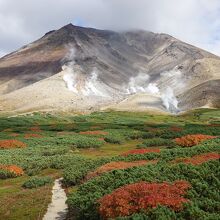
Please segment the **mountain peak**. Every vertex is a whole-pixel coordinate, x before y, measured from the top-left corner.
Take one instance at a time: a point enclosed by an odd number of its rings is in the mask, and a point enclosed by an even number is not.
[[[5,110],[16,109],[23,111],[45,108],[47,102],[49,108],[60,109],[67,108],[86,111],[92,108],[101,108],[116,103],[131,95],[131,99],[113,108],[121,110],[135,106],[141,110],[150,107],[155,107],[165,111],[173,111],[173,105],[176,109],[179,102],[181,110],[189,109],[193,107],[200,107],[206,104],[216,106],[219,102],[217,96],[219,92],[217,81],[204,84],[206,81],[218,79],[220,63],[220,59],[213,55],[200,49],[175,39],[168,35],[136,30],[124,32],[119,32],[76,26],[70,23],[57,30],[48,32],[45,36],[0,60],[0,102]],[[31,101],[37,98],[36,105]],[[137,93],[147,93],[143,96]],[[186,95],[195,93],[195,97],[191,95]],[[213,90],[207,90],[210,86]],[[208,93],[203,93],[203,89]]]
[[[61,28],[62,29],[67,29],[65,30],[74,29],[72,28],[77,27],[71,23],[70,23],[66,25]]]

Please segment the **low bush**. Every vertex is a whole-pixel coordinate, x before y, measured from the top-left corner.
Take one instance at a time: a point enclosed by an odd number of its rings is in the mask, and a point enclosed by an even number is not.
[[[25,182],[22,186],[25,188],[31,189],[33,188],[37,188],[45,185],[48,184],[52,183],[53,181],[51,177],[33,177],[31,178]]]
[[[175,139],[176,144],[177,144],[183,147],[191,147],[197,145],[203,141],[211,139],[216,138],[216,136],[205,135],[201,134],[195,134],[193,135],[188,135],[178,138]]]
[[[26,144],[25,143],[18,140],[0,140],[0,149],[4,149],[19,148],[25,148],[26,146]]]
[[[25,139],[34,138],[42,138],[43,136],[39,134],[35,134],[29,133],[27,135],[26,133],[24,137]]]
[[[4,179],[13,178],[17,176],[13,173],[7,170],[1,169],[0,170],[0,179]]]
[[[103,135],[107,135],[108,133],[108,132],[97,130],[93,130],[95,131],[83,131],[79,132],[79,134],[86,135],[98,135],[96,136]]]
[[[130,184],[141,181],[152,182],[156,181],[161,182],[165,181],[172,182],[179,179],[183,179],[191,183],[192,187],[186,196],[192,201],[187,208],[183,210],[178,214],[175,212],[168,211],[168,209],[155,209],[155,211],[150,210],[143,214],[144,219],[152,219],[156,220],[159,214],[168,213],[172,215],[172,219],[197,219],[196,216],[206,217],[212,219],[218,219],[220,215],[217,214],[219,209],[218,194],[217,190],[220,186],[219,180],[219,161],[215,160],[211,160],[198,166],[194,166],[190,164],[179,163],[175,164],[169,163],[176,158],[189,158],[199,154],[203,154],[211,152],[218,152],[219,150],[220,139],[216,138],[207,141],[199,145],[189,148],[162,149],[160,153],[132,154],[125,156],[114,157],[109,160],[114,161],[122,161],[131,162],[139,160],[159,160],[157,164],[150,164],[147,166],[142,166],[132,167],[128,169],[120,170],[114,170],[103,174],[95,178],[90,179],[79,187],[77,191],[68,196],[68,203],[70,210],[79,210],[73,214],[79,219],[100,219],[100,216],[97,212],[98,205],[97,202],[101,197],[110,193],[124,185]],[[193,212],[194,207],[196,207],[197,213]],[[152,216],[157,216],[154,219]]]
[[[130,129],[107,129],[108,135],[105,136],[105,141],[110,143],[117,144],[121,144],[127,140],[132,140],[142,138],[144,138],[147,133],[142,131],[132,129],[128,128]]]
[[[96,139],[96,138],[89,137],[77,136],[79,137],[75,137],[72,141],[72,144],[78,148],[97,148],[103,145],[104,143],[104,141]]]
[[[20,135],[17,133],[11,133],[10,136],[13,137],[18,137]]]
[[[48,149],[42,150],[41,154],[44,156],[51,156],[58,155],[62,155],[68,152],[69,150],[69,148],[64,148],[62,149]]]
[[[103,139],[106,141],[106,142],[114,144],[121,144],[125,141],[124,140],[123,136],[122,136],[118,134],[119,135],[115,134],[110,134],[108,135]]]
[[[176,132],[180,132],[184,129],[182,127],[172,126],[171,128],[170,126],[170,131]]]
[[[73,163],[74,161],[75,160],[70,161],[68,165],[64,168],[63,177],[64,178],[63,181],[66,186],[76,185],[77,184],[81,182],[85,178],[88,173],[100,166],[101,166],[106,163],[109,162],[110,159],[101,159],[93,160],[85,158],[79,158],[78,162]]]
[[[188,158],[178,158],[171,162],[178,163],[180,163],[181,161],[181,163],[197,165],[204,163],[210,160],[216,160],[220,159],[220,154],[212,152],[211,153],[207,153],[193,156],[194,157]]]
[[[23,169],[21,167],[14,165],[0,165],[1,175],[3,179],[4,176],[9,178],[12,177],[22,176],[24,173]]]
[[[32,126],[34,127],[30,127],[30,131],[37,132],[41,132],[42,131],[40,127],[38,126]]]
[[[42,145],[43,142],[44,144],[44,146],[51,146],[51,145],[55,146],[59,146],[61,145],[66,146],[70,146],[78,148],[97,148],[103,145],[104,143],[104,141],[98,140],[98,139],[94,137],[90,137],[82,135],[76,134],[72,134],[74,135],[65,135],[53,137],[44,137],[39,139],[35,138],[30,140],[26,140],[28,141],[33,145]]]
[[[111,218],[115,218],[119,216],[128,216],[141,211],[147,210],[150,208],[155,208],[159,205],[166,206],[176,211],[180,211],[183,207],[183,203],[189,202],[189,200],[183,197],[186,194],[186,190],[192,186],[186,181],[176,181],[172,184],[166,182],[160,183],[153,183],[141,182],[123,186],[117,189],[110,194],[106,195],[97,201],[100,203],[99,210],[100,215],[105,219]]]
[[[157,149],[136,149],[128,151],[122,154],[121,156],[125,156],[137,154],[138,155],[139,154],[154,153],[160,153],[160,149],[159,148]]]
[[[88,174],[85,179],[87,180],[97,176],[103,173],[109,172],[113,170],[125,169],[133,167],[145,165],[149,163],[154,163],[158,162],[156,160],[152,161],[140,160],[142,161],[135,161],[131,162],[119,161],[115,162],[117,161],[110,162],[105,164],[100,167],[98,167],[95,171],[88,173]]]
[[[174,142],[172,140],[159,138],[152,138],[154,139],[149,139],[145,140],[142,144],[138,145],[138,147],[147,147],[162,146],[173,146],[174,144]]]

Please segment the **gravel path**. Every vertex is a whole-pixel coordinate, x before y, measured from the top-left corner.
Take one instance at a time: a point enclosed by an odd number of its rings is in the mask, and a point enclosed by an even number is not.
[[[66,198],[67,200],[66,194],[62,186],[61,182],[62,178],[55,180],[54,185],[52,191],[52,200],[48,207],[47,211],[43,218],[43,220],[65,220],[67,213],[68,209],[67,211]]]

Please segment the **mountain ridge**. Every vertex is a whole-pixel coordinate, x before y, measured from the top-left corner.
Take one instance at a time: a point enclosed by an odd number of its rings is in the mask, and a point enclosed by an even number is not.
[[[220,79],[220,57],[186,43],[166,34],[155,34],[151,32],[140,30],[120,32],[90,28],[80,27],[69,24],[57,30],[49,31],[41,38],[25,46],[20,49],[0,58],[0,99],[3,111],[27,111],[32,110],[37,107],[31,107],[31,103],[24,103],[26,87],[33,85],[38,82],[36,90],[41,90],[39,84],[47,82],[49,87],[53,87],[53,85],[48,79],[58,79],[62,81],[56,89],[63,93],[60,98],[66,102],[69,109],[80,111],[93,111],[98,106],[101,108],[112,104],[116,105],[132,94],[145,93],[152,96],[159,95],[163,104],[158,108],[164,112],[164,107],[168,105],[176,108],[175,112],[203,106],[195,101],[192,105],[187,104],[183,105],[183,94],[197,86],[208,81]],[[61,110],[66,108],[63,103],[59,107],[59,102],[51,93],[50,97],[52,104],[51,108],[55,110]],[[94,101],[88,104],[84,103],[77,107],[71,106],[72,100],[82,99],[86,101],[90,96]],[[38,98],[44,103],[44,95]],[[158,95],[149,89],[157,90]],[[181,109],[178,108],[178,103],[181,103]],[[166,98],[166,93],[171,97]],[[16,103],[18,99],[22,103]],[[220,106],[217,102],[215,106]],[[217,92],[219,88],[217,83]],[[21,93],[23,88],[24,94]],[[171,111],[168,107],[167,111]],[[170,94],[166,91],[169,90]]]

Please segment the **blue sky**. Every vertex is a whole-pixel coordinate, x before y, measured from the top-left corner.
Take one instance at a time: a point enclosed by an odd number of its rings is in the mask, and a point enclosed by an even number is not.
[[[138,29],[142,29],[162,33],[166,33],[186,42],[220,55],[220,0],[186,0],[182,1],[174,0],[55,0],[0,0],[0,56],[15,50],[24,45],[37,39],[50,30],[57,29],[71,22],[80,26],[88,26],[103,29],[121,30]]]

